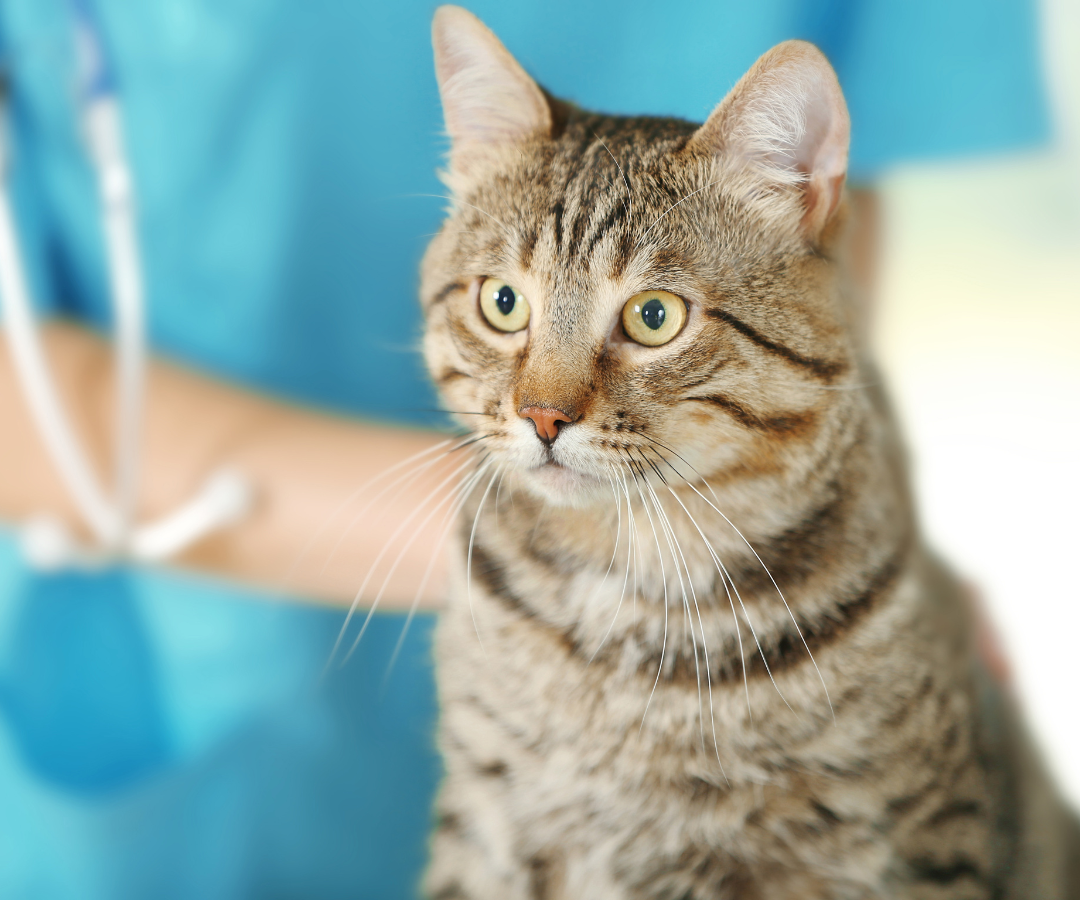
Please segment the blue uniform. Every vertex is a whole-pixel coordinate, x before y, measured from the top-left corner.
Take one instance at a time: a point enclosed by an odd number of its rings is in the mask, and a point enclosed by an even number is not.
[[[403,619],[378,616],[351,664],[322,683],[318,677],[344,616],[192,576],[144,569],[45,578],[23,568],[9,532],[0,537],[0,898],[407,897],[416,892],[439,768],[432,738],[436,708],[430,659],[430,616],[417,619],[384,692],[383,675]],[[435,403],[417,354],[416,263],[440,219],[441,116],[431,62],[429,3],[233,2],[218,0],[97,0],[95,5],[117,75],[138,200],[152,344],[156,351],[223,377],[335,411],[420,424]],[[896,161],[1021,147],[1047,135],[1032,8],[1021,0],[892,0],[603,2],[478,0],[470,4],[547,89],[592,109],[703,118],[759,54],[783,39],[800,36],[821,45],[835,64],[853,115],[852,180],[865,182]],[[70,22],[64,0],[7,0],[0,9],[0,43],[10,77],[16,161],[12,176],[26,262],[41,306],[104,329],[111,318],[95,191],[78,134],[73,100]]]

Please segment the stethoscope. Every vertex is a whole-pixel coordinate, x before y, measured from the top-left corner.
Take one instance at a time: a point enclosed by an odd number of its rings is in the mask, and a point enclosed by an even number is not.
[[[91,568],[122,560],[153,562],[170,558],[204,537],[243,518],[252,507],[253,488],[241,474],[223,469],[212,474],[195,497],[156,521],[137,523],[135,506],[140,466],[139,448],[145,393],[146,348],[143,282],[135,224],[133,182],[125,151],[115,84],[88,0],[70,0],[77,57],[77,92],[84,138],[97,183],[109,272],[114,323],[117,413],[114,425],[112,489],[100,483],[62,405],[41,344],[20,255],[6,178],[11,163],[8,136],[0,129],[0,295],[6,332],[19,383],[48,453],[94,540],[89,544],[78,541],[70,529],[56,517],[39,516],[22,526],[21,543],[27,562],[40,569]]]

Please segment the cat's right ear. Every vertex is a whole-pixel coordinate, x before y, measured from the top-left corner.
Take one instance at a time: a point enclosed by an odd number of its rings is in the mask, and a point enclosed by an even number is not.
[[[808,240],[815,241],[838,207],[847,168],[850,125],[848,111],[834,70],[821,52],[809,43],[792,39],[771,49],[746,73],[691,139],[691,146],[717,155],[738,158],[753,167],[764,184],[798,186],[802,196],[799,229]]]
[[[491,31],[475,15],[459,7],[447,5],[438,8],[434,16],[432,31],[436,74],[443,106],[446,128],[451,140],[450,174],[465,177],[479,170],[496,154],[510,146],[537,134],[550,135],[553,123],[552,112],[545,94]]]

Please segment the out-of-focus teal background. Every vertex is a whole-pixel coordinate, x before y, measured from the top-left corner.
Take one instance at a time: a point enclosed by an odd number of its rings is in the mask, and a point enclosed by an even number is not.
[[[854,116],[852,179],[884,189],[887,234],[879,340],[915,444],[923,506],[931,533],[986,590],[1016,654],[1021,689],[1061,773],[1076,790],[1075,727],[1068,715],[1068,637],[1075,630],[1076,589],[1062,573],[1075,536],[1076,308],[1076,19],[1066,0],[1049,0],[1040,17],[1022,0],[826,0],[822,2],[506,3],[470,3],[545,86],[590,108],[702,118],[760,53],[789,36],[815,40],[835,61]],[[81,585],[39,578],[21,566],[9,535],[0,539],[0,897],[407,897],[420,871],[438,765],[431,746],[435,701],[427,647],[431,618],[417,622],[384,696],[379,685],[402,619],[381,617],[352,665],[322,684],[317,678],[343,616],[176,573],[121,569]],[[417,358],[416,265],[444,204],[434,171],[444,145],[428,40],[432,4],[267,0],[95,0],[116,67],[136,179],[154,349],[201,369],[322,408],[416,424],[433,401]],[[96,204],[72,104],[72,40],[63,0],[5,0],[0,7],[1,52],[13,79],[14,183],[24,249],[41,307],[104,328],[109,317]],[[1052,146],[1010,161],[971,163],[970,155],[1015,150],[1047,140],[1038,46],[1044,42],[1059,123]]]

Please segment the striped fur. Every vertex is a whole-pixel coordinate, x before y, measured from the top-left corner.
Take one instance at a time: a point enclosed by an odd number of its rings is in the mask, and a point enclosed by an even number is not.
[[[462,510],[455,557],[454,595],[438,636],[445,778],[426,889],[433,898],[636,898],[774,900],[829,898],[1035,898],[1059,900],[1080,895],[1065,866],[1080,848],[1005,695],[984,672],[973,651],[972,626],[955,581],[920,541],[891,414],[857,340],[843,277],[844,206],[807,226],[813,177],[774,179],[704,129],[681,120],[596,116],[544,98],[550,106],[533,131],[475,146],[468,109],[453,118],[452,210],[424,260],[422,287],[428,366],[449,408],[468,412],[482,470]],[[628,342],[617,323],[625,299],[654,287],[688,299],[688,324],[671,344],[650,349]],[[509,336],[489,328],[478,312],[478,284],[489,276],[514,284],[533,305],[529,329]],[[558,408],[572,419],[549,449],[519,408]]]

